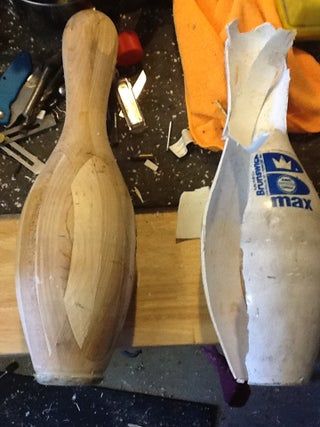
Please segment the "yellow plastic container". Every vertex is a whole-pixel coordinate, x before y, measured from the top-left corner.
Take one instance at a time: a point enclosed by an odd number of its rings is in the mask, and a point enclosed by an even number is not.
[[[297,33],[296,39],[305,40],[320,40],[320,0],[276,0],[277,9],[284,28],[298,31]]]

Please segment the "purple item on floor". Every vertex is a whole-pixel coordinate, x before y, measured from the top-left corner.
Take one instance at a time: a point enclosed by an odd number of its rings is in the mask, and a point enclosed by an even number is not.
[[[235,407],[241,407],[245,405],[249,398],[250,394],[250,386],[246,383],[237,383],[232,374],[225,358],[218,350],[216,346],[212,345],[202,346],[203,351],[210,363],[215,366],[218,372],[225,402],[230,406]]]

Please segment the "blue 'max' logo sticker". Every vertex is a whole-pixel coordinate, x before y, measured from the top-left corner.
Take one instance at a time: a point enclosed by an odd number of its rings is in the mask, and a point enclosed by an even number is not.
[[[300,164],[292,157],[285,154],[280,153],[276,153],[270,152],[272,153],[264,153],[263,156],[266,172],[271,172],[284,171],[298,173],[303,173],[303,170]]]
[[[300,164],[292,157],[282,153],[272,152],[268,153],[256,154],[253,159],[253,165],[252,178],[253,188],[257,196],[270,196],[272,207],[277,208],[298,208],[312,211],[311,199],[301,197],[310,194],[310,190],[303,180],[304,172]],[[296,174],[302,174],[298,178]]]
[[[271,195],[280,194],[305,195],[310,193],[308,186],[301,180],[295,176],[291,176],[287,174],[274,173],[272,174],[267,174],[268,185],[269,187],[269,192]]]

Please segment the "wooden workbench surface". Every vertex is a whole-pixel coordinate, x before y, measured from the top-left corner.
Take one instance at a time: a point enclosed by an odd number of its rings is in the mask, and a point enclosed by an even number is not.
[[[202,288],[200,273],[200,252],[198,240],[183,241],[175,243],[176,212],[165,213],[136,214],[138,245],[137,249],[138,281],[137,288],[133,298],[129,313],[119,345],[147,346],[207,343],[218,342],[208,314]],[[16,236],[18,227],[18,217],[1,217],[0,223],[0,354],[10,354],[27,352],[26,346],[20,324],[16,303],[14,281]]]

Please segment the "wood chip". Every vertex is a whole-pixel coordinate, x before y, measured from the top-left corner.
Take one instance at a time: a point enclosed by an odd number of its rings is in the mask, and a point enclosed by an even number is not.
[[[144,163],[145,166],[155,172],[158,170],[158,165],[151,161],[152,160],[147,159]]]

